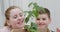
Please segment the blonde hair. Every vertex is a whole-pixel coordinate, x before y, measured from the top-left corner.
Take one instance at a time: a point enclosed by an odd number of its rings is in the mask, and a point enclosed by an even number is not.
[[[17,8],[21,9],[19,7],[15,6],[10,6],[5,12],[5,13],[6,20],[4,26],[8,26],[7,21],[8,21],[10,16],[10,11],[13,9]]]

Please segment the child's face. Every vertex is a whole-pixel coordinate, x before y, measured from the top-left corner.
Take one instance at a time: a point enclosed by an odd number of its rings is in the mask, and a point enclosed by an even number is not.
[[[13,28],[20,28],[24,27],[24,16],[22,12],[19,8],[14,8],[16,9],[12,9],[10,12],[9,22],[8,22],[12,27]]]
[[[38,28],[46,28],[50,22],[51,20],[48,16],[48,14],[40,14],[36,19],[36,23],[38,26]]]

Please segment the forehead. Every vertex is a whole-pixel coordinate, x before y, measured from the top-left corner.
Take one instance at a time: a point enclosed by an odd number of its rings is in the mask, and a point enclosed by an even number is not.
[[[18,8],[14,8],[16,9],[12,9],[10,12],[10,15],[13,15],[18,14],[23,12]]]
[[[46,14],[40,14],[39,13],[38,18],[48,18],[48,14],[44,13]]]

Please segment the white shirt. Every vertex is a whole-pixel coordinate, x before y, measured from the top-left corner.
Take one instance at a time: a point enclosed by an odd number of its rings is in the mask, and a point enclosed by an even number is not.
[[[7,27],[2,27],[4,28],[0,29],[0,32],[10,32],[10,29]]]

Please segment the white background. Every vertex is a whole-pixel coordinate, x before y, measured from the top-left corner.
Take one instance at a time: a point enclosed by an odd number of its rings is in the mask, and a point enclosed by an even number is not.
[[[39,5],[49,9],[51,13],[51,17],[52,21],[50,25],[49,26],[50,29],[53,30],[54,30],[58,27],[60,27],[60,0],[0,0],[0,27],[2,28],[4,24],[5,20],[4,13],[7,8],[12,5],[19,6],[20,7],[25,11],[29,10],[31,9],[27,7],[30,2],[37,2],[38,4]]]

